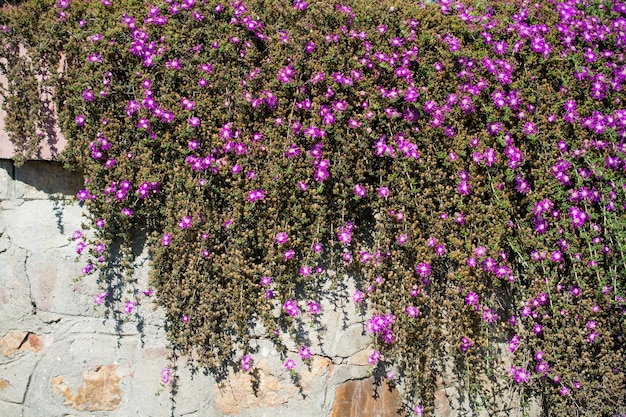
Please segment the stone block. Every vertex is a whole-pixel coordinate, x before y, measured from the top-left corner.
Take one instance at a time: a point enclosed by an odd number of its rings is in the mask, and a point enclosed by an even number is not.
[[[9,402],[1,401],[0,402],[0,415],[5,416],[21,416],[23,415],[23,411],[24,409],[21,404],[17,404]]]
[[[68,239],[75,230],[80,229],[83,209],[77,205],[65,205],[58,201],[46,200],[32,200],[23,202],[20,206],[13,209],[4,211],[3,215],[5,224],[5,230],[4,239],[10,239],[13,245],[33,251],[69,246],[70,243]]]
[[[52,381],[52,388],[65,399],[64,405],[71,407],[79,411],[110,411],[119,408],[123,397],[123,393],[120,388],[120,379],[124,375],[124,371],[120,372],[120,365],[110,364],[109,365],[97,366],[92,369],[85,370],[82,374],[82,386],[78,388],[75,395],[72,389],[65,383],[63,375],[56,376]]]
[[[25,260],[27,257],[27,251],[13,246],[9,246],[6,251],[0,253],[0,316],[2,319],[0,322],[0,334],[3,334],[11,328],[17,321],[33,312],[33,307],[31,301],[30,285],[25,270]]]
[[[89,324],[98,319],[76,317],[59,322],[54,344],[44,349],[35,369],[31,372],[30,383],[24,405],[33,409],[33,415],[41,416],[74,414],[79,415],[91,415],[86,412],[99,410],[109,417],[125,417],[131,415],[163,415],[165,410],[169,411],[172,405],[167,395],[154,396],[163,390],[160,383],[160,371],[168,363],[164,358],[144,359],[141,351],[143,345],[139,336],[120,336],[116,334],[104,334],[95,332],[88,326],[81,325],[85,321]],[[195,403],[204,398],[200,393],[208,385],[204,383],[193,391]],[[156,343],[150,335],[146,335],[146,345],[165,347]],[[181,401],[189,400],[183,395],[187,385],[181,385]],[[199,384],[201,377],[194,381],[189,381],[191,386]],[[164,344],[163,334],[158,334],[154,339],[160,339]],[[71,331],[82,327],[84,331],[80,333]]]
[[[74,262],[77,254],[68,254],[70,248],[63,248],[34,252],[26,259],[25,267],[28,278],[30,282],[31,296],[36,308],[44,311],[64,314],[89,316],[94,314],[93,307],[93,297],[99,291],[94,278],[89,277],[77,282],[73,280],[81,275],[81,268],[82,264]]]
[[[9,160],[4,160],[0,159],[0,200],[7,200],[13,198],[13,163]]]
[[[42,199],[47,200],[56,198],[63,199],[73,196],[82,188],[84,180],[81,173],[65,170],[60,163],[45,161],[28,161],[21,166],[15,168],[15,197],[28,200],[33,199]]]
[[[39,353],[19,351],[12,354],[11,358],[7,358],[0,356],[0,372],[1,378],[5,381],[3,389],[0,389],[0,401],[6,401],[16,403],[22,403],[25,397],[29,386],[30,378],[37,365],[37,361],[41,356]],[[7,362],[1,363],[2,360],[8,360]]]
[[[346,382],[337,388],[331,417],[397,417],[406,415],[399,407],[400,394],[397,389],[389,387],[384,379],[377,385],[374,377],[361,380],[351,380]]]

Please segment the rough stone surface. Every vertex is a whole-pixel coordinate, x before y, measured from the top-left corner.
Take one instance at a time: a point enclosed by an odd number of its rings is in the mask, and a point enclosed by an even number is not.
[[[331,416],[334,417],[390,417],[403,416],[406,415],[399,410],[399,404],[400,394],[397,389],[389,387],[383,379],[379,384],[373,377],[361,380],[354,380],[348,381],[338,387],[336,391],[334,405]]]
[[[120,376],[118,372],[118,365],[106,365],[104,366],[97,366],[93,369],[86,370],[82,373],[83,385],[78,389],[77,394],[73,393],[71,388],[65,383],[63,374],[52,379],[52,385],[55,391],[65,398],[64,405],[69,406],[79,411],[110,411],[120,407],[123,395],[123,393],[120,388]]]
[[[5,160],[0,160],[0,200],[8,199],[12,197],[13,185],[14,185],[12,177],[13,177],[13,165],[11,161]]]
[[[69,239],[74,231],[81,228],[83,208],[69,199],[81,188],[82,175],[63,171],[57,163],[29,162],[16,169],[10,161],[0,159],[0,417],[89,416],[124,417],[133,416],[244,417],[397,416],[399,392],[383,383],[375,389],[367,360],[372,351],[365,330],[366,314],[349,300],[356,286],[349,279],[341,289],[343,297],[332,297],[322,291],[319,300],[323,313],[313,328],[305,317],[298,333],[308,341],[313,355],[307,364],[298,357],[299,346],[285,339],[287,353],[279,354],[259,326],[257,339],[252,340],[255,371],[251,374],[232,371],[221,380],[188,366],[185,358],[170,359],[162,309],[154,308],[153,297],[140,295],[148,286],[149,257],[144,251],[136,262],[137,295],[142,298],[136,315],[112,314],[121,310],[128,294],[122,293],[106,300],[112,309],[94,305],[93,297],[104,289],[115,292],[115,280],[107,287],[91,276],[78,280],[82,263],[76,263],[75,244]],[[466,410],[453,386],[454,380],[441,379],[436,399],[436,416],[454,416],[460,406],[468,417],[481,415]],[[165,386],[160,382],[161,369],[172,366],[172,381]],[[296,374],[292,375],[283,368],[286,358],[297,360]],[[534,405],[528,416],[540,416],[540,406]],[[517,409],[507,415],[518,417],[523,414]]]

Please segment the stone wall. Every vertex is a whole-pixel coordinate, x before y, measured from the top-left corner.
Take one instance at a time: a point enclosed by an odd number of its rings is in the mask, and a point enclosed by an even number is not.
[[[146,298],[139,309],[140,315],[124,320],[108,315],[104,307],[94,305],[93,297],[100,291],[94,277],[78,280],[82,263],[76,261],[75,246],[69,238],[81,226],[83,209],[71,199],[82,184],[82,175],[65,171],[57,162],[30,161],[18,168],[8,159],[0,160],[0,416],[231,416],[334,416],[397,416],[398,392],[379,378],[367,377],[368,338],[364,331],[364,315],[351,304],[343,305],[339,299],[329,300],[322,306],[325,312],[312,346],[313,355],[310,366],[299,365],[299,380],[295,383],[283,367],[283,361],[268,340],[258,338],[254,358],[257,379],[254,385],[249,374],[232,373],[218,384],[212,376],[193,372],[181,358],[175,365],[175,384],[161,385],[160,373],[170,363],[162,312]],[[137,261],[137,276],[140,287],[147,288],[148,258],[143,254]],[[444,388],[439,393],[439,415],[453,415]],[[291,346],[290,357],[297,358],[297,346]]]

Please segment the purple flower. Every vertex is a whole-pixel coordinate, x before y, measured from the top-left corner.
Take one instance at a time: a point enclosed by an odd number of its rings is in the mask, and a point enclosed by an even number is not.
[[[509,372],[510,374],[517,383],[521,384],[526,383],[530,381],[530,374],[526,369],[513,366],[510,370]]]
[[[409,317],[413,318],[418,316],[419,314],[419,310],[417,307],[413,306],[408,306],[405,310],[406,313]]]
[[[354,193],[357,197],[362,198],[366,197],[367,193],[366,189],[362,185],[358,184],[354,186]]]
[[[464,195],[469,195],[471,191],[471,186],[469,182],[467,181],[461,181],[458,186],[458,190],[459,194]]]
[[[192,218],[189,216],[183,216],[179,222],[178,224],[178,228],[182,230],[182,229],[186,229],[192,226]]]
[[[316,315],[321,313],[321,308],[319,304],[313,301],[310,301],[307,305],[309,309],[309,313],[312,315]]]
[[[483,321],[487,323],[488,324],[493,324],[497,322],[499,318],[499,316],[490,309],[487,309],[483,311],[482,317]]]
[[[593,343],[595,342],[598,337],[598,333],[594,331],[593,331],[588,334],[587,339],[588,343],[592,344]]]
[[[250,372],[251,371],[253,359],[251,355],[247,354],[248,355],[244,355],[241,360],[241,365],[242,369],[246,372]]]
[[[352,237],[351,234],[351,228],[349,228],[345,226],[339,228],[339,233],[338,231],[337,237],[340,243],[344,245],[349,245],[351,242]]]
[[[431,265],[427,263],[423,262],[417,265],[415,269],[416,273],[421,277],[425,278],[430,276],[431,274]]]
[[[510,339],[509,344],[509,351],[512,353],[514,353],[519,347],[521,341],[519,335],[516,334]]]
[[[283,310],[290,316],[293,317],[297,317],[300,313],[300,311],[296,303],[293,299],[289,299],[287,300],[286,300],[283,306]]]
[[[108,292],[105,291],[96,295],[94,298],[94,304],[98,305],[103,303],[107,296],[108,296]]]
[[[464,352],[466,352],[472,345],[472,343],[470,339],[466,337],[462,337],[460,345],[460,349]]]
[[[295,251],[291,249],[289,249],[283,252],[283,257],[286,261],[292,259],[295,255]]]
[[[163,368],[160,373],[160,377],[163,384],[167,385],[170,381],[171,377],[171,369],[169,368]]]
[[[289,239],[287,234],[284,232],[280,232],[275,235],[275,242],[280,245],[283,244],[285,244],[288,240]]]
[[[247,198],[249,202],[254,202],[259,200],[263,200],[265,197],[265,192],[261,189],[257,189],[259,190],[253,190],[249,192]]]
[[[295,74],[295,72],[291,65],[288,65],[279,71],[277,76],[278,80],[284,84],[289,83],[293,78]]]
[[[302,346],[300,350],[299,349],[299,354],[302,360],[305,360],[311,357],[311,353],[310,349],[306,346]]]
[[[370,365],[374,365],[375,364],[379,361],[381,357],[381,353],[377,350],[375,350],[368,358],[368,362]]]
[[[290,371],[293,370],[296,366],[296,364],[294,360],[292,359],[288,359],[284,364],[285,369]]]
[[[383,186],[383,187],[378,188],[377,192],[379,196],[383,198],[387,198],[390,194],[390,192],[388,188]]]
[[[364,293],[358,290],[356,290],[353,294],[352,298],[355,303],[357,304],[361,302],[362,301],[364,297]]]
[[[475,292],[469,291],[465,297],[465,303],[468,305],[477,305],[479,302],[479,297]]]
[[[124,311],[126,315],[131,314],[134,310],[136,306],[136,305],[134,302],[130,301],[126,301],[125,305],[124,306]]]

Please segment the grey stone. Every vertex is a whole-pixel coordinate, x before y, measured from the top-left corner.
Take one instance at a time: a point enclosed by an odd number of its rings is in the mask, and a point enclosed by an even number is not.
[[[162,410],[169,406],[167,398],[154,397],[159,388],[158,383],[162,360],[154,360],[151,367],[141,361],[140,343],[138,337],[120,337],[112,335],[77,333],[67,334],[45,351],[32,376],[25,405],[37,410],[40,415],[61,415],[65,413],[74,413],[81,416],[80,398],[71,403],[71,396],[78,397],[79,389],[85,386],[85,373],[93,372],[104,366],[112,366],[116,368],[119,381],[114,381],[121,392],[121,401],[119,406],[106,412],[111,417],[131,415],[159,415],[145,408],[151,404]],[[67,398],[55,386],[60,376],[67,389]],[[140,385],[134,380],[139,375]]]
[[[46,200],[25,201],[17,208],[4,213],[6,227],[5,233],[14,245],[33,251],[44,249],[58,248],[70,245],[68,238],[75,230],[80,229],[83,209],[77,205],[62,205],[58,202]]]
[[[81,264],[74,262],[75,255],[71,256],[67,254],[68,250],[54,248],[46,251],[34,251],[26,260],[26,272],[31,285],[31,295],[37,308],[45,311],[73,315],[83,315],[88,316],[93,309],[93,297],[97,291],[97,286],[90,276],[76,282],[72,281],[81,274]]]
[[[27,256],[27,251],[23,249],[11,246],[4,252],[0,253],[0,333],[4,334],[7,331],[21,318],[32,313],[33,309],[31,301],[30,285],[26,275],[25,266],[25,260]]]
[[[13,163],[9,160],[4,160],[0,159],[0,200],[4,200],[13,198],[13,190],[14,186],[13,175]]]
[[[0,415],[9,417],[13,417],[22,416],[24,408],[21,404],[12,403],[10,402],[0,401]]]
[[[15,168],[15,197],[25,199],[42,199],[47,200],[56,198],[61,199],[65,199],[71,196],[75,196],[78,190],[82,188],[83,182],[82,174],[65,170],[60,163],[45,161],[28,161],[21,166]]]
[[[9,360],[5,363],[0,363],[0,374],[2,378],[7,381],[7,385],[4,389],[0,390],[0,400],[15,403],[23,403],[29,384],[31,376],[37,364],[39,353],[18,351],[13,354],[10,359],[0,356],[0,360]]]

